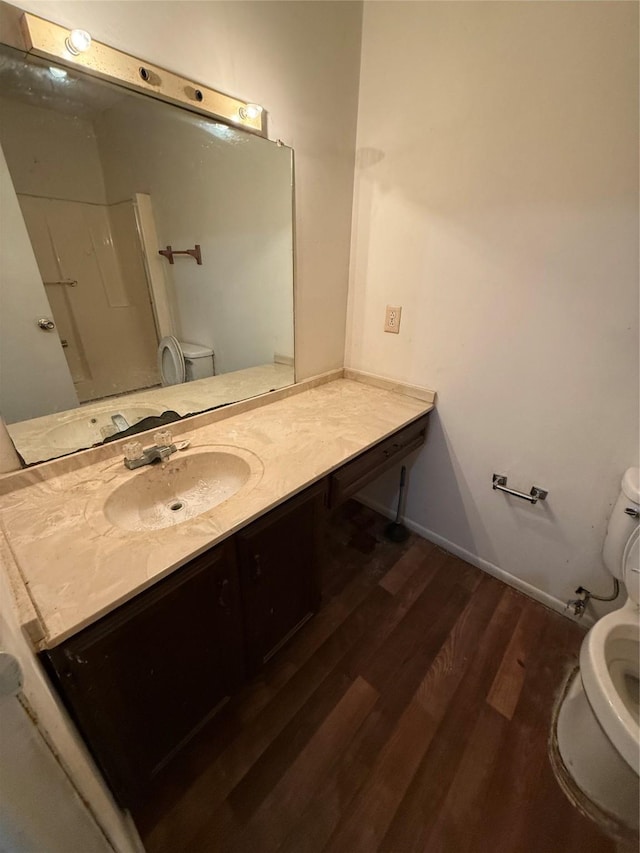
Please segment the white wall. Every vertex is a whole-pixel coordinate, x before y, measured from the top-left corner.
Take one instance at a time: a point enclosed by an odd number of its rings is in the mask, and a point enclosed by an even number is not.
[[[621,474],[638,460],[638,5],[624,2],[430,3],[374,2],[365,4],[347,354],[347,365],[437,389],[438,405],[426,446],[412,470],[407,517],[428,536],[508,572],[549,595],[565,600],[579,583],[605,593],[612,585],[599,557],[608,514],[618,492]],[[527,491],[533,483],[549,490],[548,502],[534,507],[491,490],[493,472],[508,474],[509,485]],[[403,305],[401,335],[382,333],[385,304]],[[368,499],[390,506],[398,471],[367,493]]]
[[[299,379],[342,365],[343,359],[348,272],[361,13],[361,3],[281,2],[199,2],[149,3],[138,0],[95,0],[91,3],[68,0],[21,0],[20,7],[64,25],[85,27],[98,39],[243,99],[262,104],[268,112],[270,139],[280,138],[296,152],[297,287],[296,292],[296,374]]]

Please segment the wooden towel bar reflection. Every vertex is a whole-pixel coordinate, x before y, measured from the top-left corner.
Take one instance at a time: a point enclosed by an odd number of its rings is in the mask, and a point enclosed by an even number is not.
[[[168,259],[170,264],[174,264],[174,255],[188,255],[194,258],[198,265],[202,265],[202,261],[201,248],[199,244],[195,244],[194,249],[182,250],[173,250],[171,245],[167,245],[166,249],[159,250],[159,254],[162,255]]]

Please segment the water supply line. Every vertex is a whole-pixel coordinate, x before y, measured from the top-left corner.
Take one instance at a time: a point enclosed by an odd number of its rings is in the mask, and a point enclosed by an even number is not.
[[[568,600],[565,609],[573,609],[573,614],[578,618],[582,618],[587,606],[592,599],[597,601],[608,602],[614,601],[619,595],[620,589],[620,585],[618,579],[614,577],[613,595],[603,597],[594,594],[583,586],[579,586],[575,591],[578,598]]]

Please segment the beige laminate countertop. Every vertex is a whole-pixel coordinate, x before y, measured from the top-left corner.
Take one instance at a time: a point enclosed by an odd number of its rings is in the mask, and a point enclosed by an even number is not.
[[[434,408],[431,402],[349,379],[339,379],[195,429],[189,421],[171,425],[175,440],[190,439],[191,447],[179,456],[215,449],[240,449],[245,458],[252,460],[252,473],[247,484],[234,496],[200,516],[167,528],[150,531],[126,531],[111,525],[104,515],[103,503],[116,487],[132,477],[143,476],[147,468],[130,471],[124,467],[120,447],[111,458],[37,481],[0,496],[0,524],[38,618],[43,636],[41,647],[53,647],[218,542],[390,434]]]

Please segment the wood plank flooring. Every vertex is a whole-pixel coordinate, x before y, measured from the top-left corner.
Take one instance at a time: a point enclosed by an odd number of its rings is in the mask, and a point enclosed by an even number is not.
[[[329,526],[323,576],[323,606],[320,612],[171,764],[135,818],[148,853],[276,853],[343,853],[412,853],[477,853],[494,850],[503,853],[614,853],[616,845],[571,806],[555,782],[546,753],[552,705],[568,669],[575,664],[583,634],[576,625],[414,535],[400,546],[383,538],[384,518],[353,502]]]

